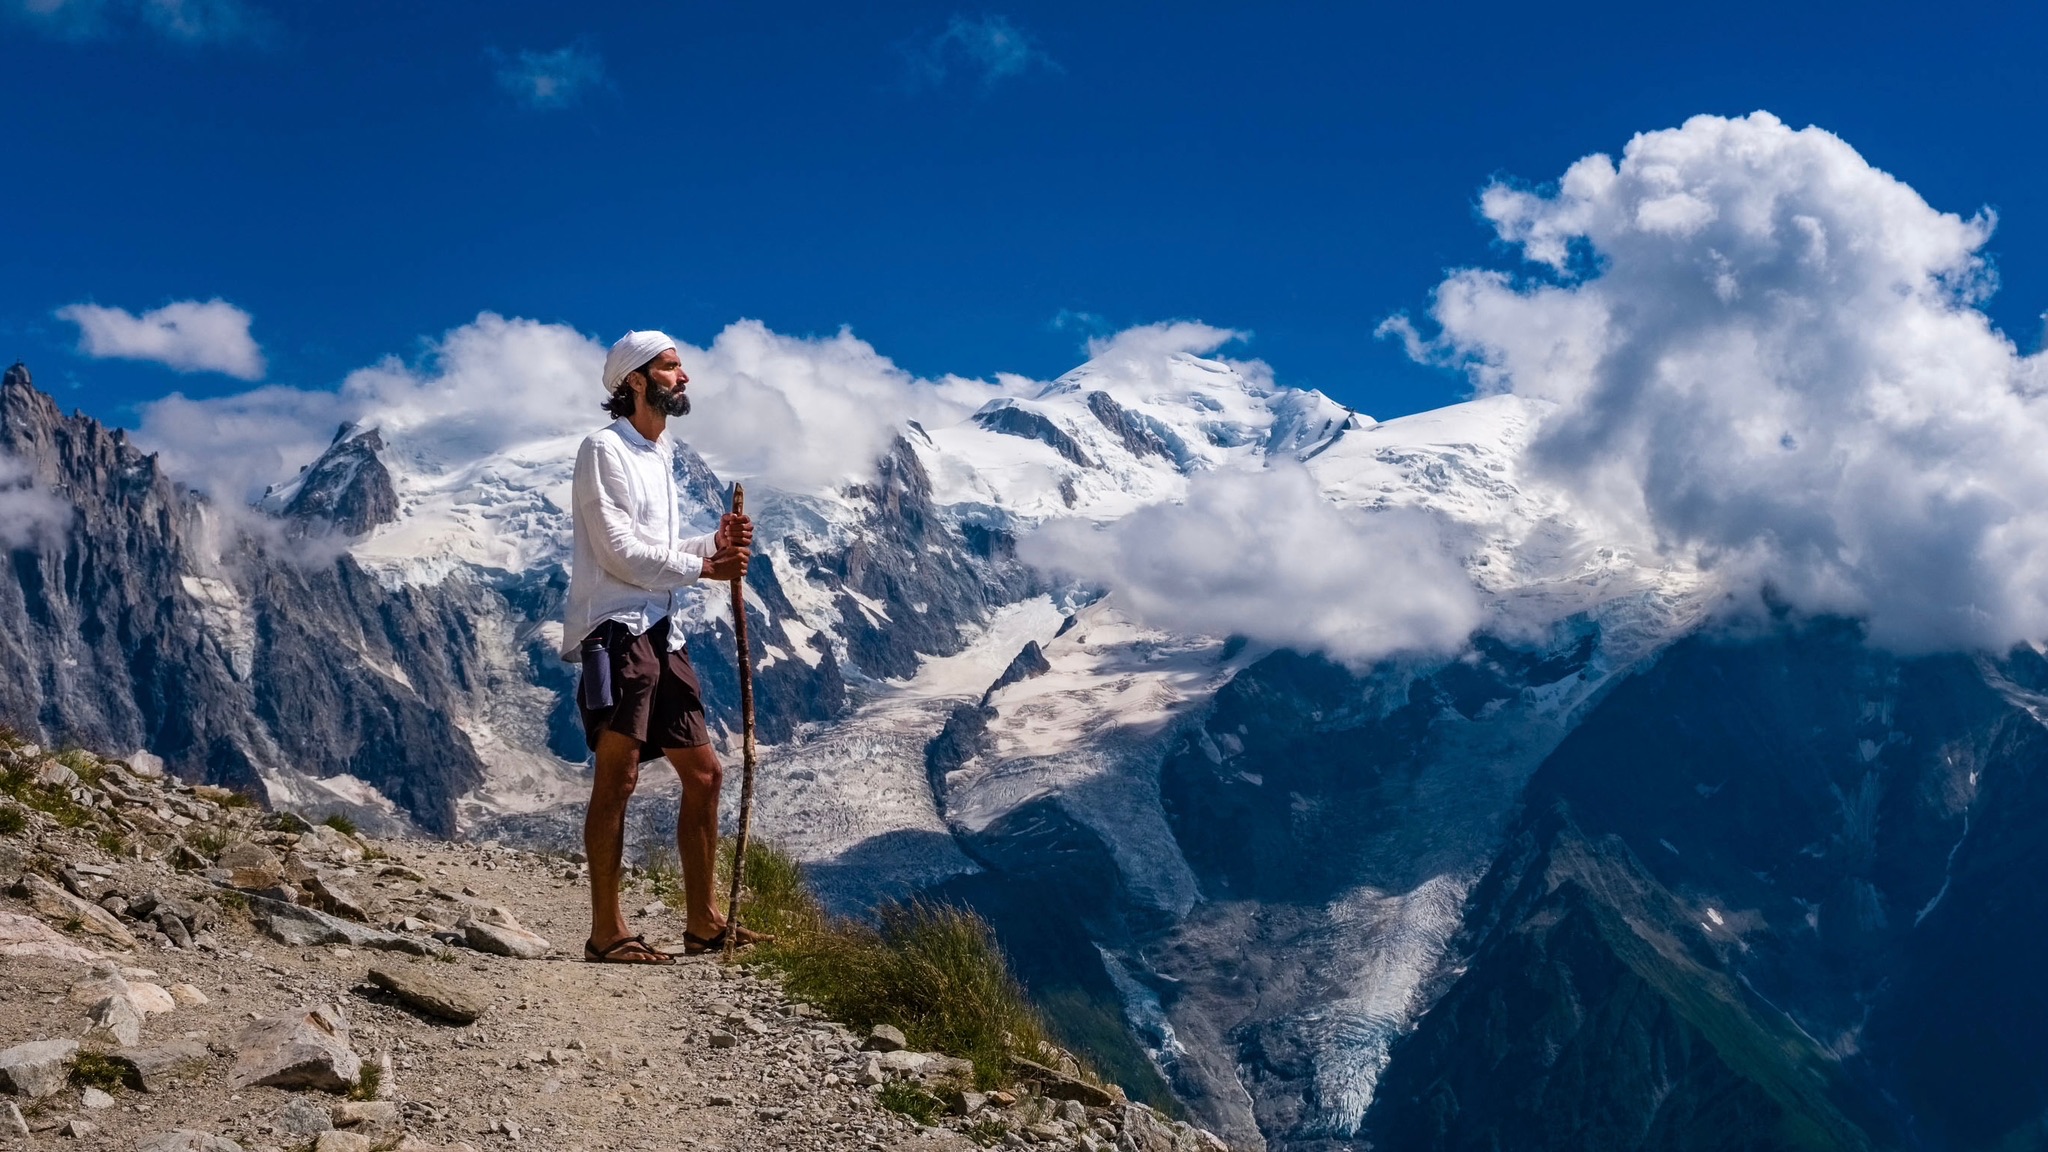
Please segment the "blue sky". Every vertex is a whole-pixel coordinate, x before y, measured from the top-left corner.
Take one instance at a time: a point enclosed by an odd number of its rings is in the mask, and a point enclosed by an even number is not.
[[[8,172],[0,184],[0,358],[24,358],[65,403],[125,423],[138,403],[176,390],[198,397],[245,390],[251,379],[320,388],[389,353],[405,357],[484,310],[563,323],[607,340],[629,326],[660,326],[699,344],[742,316],[791,334],[852,330],[914,373],[1054,375],[1077,362],[1089,334],[1182,317],[1253,332],[1237,353],[1382,418],[1457,400],[1463,379],[1413,364],[1372,330],[1393,312],[1420,313],[1448,267],[1524,268],[1475,214],[1477,193],[1491,179],[1553,181],[1573,160],[1698,114],[1769,109],[1790,124],[1827,127],[1945,211],[1999,213],[1991,250],[2003,285],[1988,310],[2027,352],[2037,346],[2048,295],[2048,183],[2034,138],[2047,91],[2040,6],[1536,6],[1097,4],[883,5],[341,3],[336,0],[0,0],[0,94]],[[195,371],[81,354],[77,305],[146,310],[217,297],[250,314],[262,354]]]

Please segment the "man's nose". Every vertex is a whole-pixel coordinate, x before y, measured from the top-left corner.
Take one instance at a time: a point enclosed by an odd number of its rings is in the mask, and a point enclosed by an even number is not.
[[[678,385],[686,385],[690,382],[687,373],[679,369],[677,373]]]

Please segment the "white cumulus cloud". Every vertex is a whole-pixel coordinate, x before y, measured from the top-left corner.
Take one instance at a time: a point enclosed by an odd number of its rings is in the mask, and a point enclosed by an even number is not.
[[[1533,449],[1538,464],[1607,532],[1716,569],[1735,586],[1766,587],[1804,609],[1862,616],[1877,642],[1904,649],[2005,645],[2048,635],[2048,375],[2040,355],[2024,356],[1980,309],[1995,283],[1983,255],[1993,218],[1939,211],[1834,135],[1759,113],[1743,118],[1694,117],[1679,128],[1636,136],[1620,155],[1582,158],[1548,191],[1494,185],[1480,200],[1485,217],[1538,271],[1526,277],[1473,269],[1454,273],[1437,288],[1431,314],[1441,330],[1427,341],[1400,321],[1389,326],[1417,355],[1464,365],[1481,391],[1509,391],[1557,403]]]
[[[42,543],[69,525],[74,512],[70,504],[54,494],[34,486],[32,474],[26,465],[9,453],[0,452],[0,547],[17,548]]]
[[[375,424],[413,467],[433,474],[527,443],[593,430],[607,422],[599,376],[606,346],[569,327],[485,313],[440,337],[416,362],[392,357],[349,374],[336,391],[271,386],[229,396],[197,399],[174,395],[145,406],[137,442],[161,454],[167,471],[224,498],[251,499],[319,454],[342,423]],[[824,339],[784,336],[755,321],[738,321],[703,348],[681,345],[694,413],[670,421],[670,432],[698,448],[722,475],[802,492],[865,478],[908,420],[954,423],[994,396],[1038,386],[1013,376],[991,383],[954,377],[926,381],[907,372],[846,331]]]
[[[136,316],[126,310],[83,303],[69,305],[56,311],[58,317],[76,324],[80,331],[79,352],[95,358],[117,358],[158,362],[182,372],[212,371],[251,381],[263,377],[266,361],[250,332],[251,314],[218,298],[207,301],[178,301]]]
[[[490,54],[496,65],[496,79],[500,87],[526,107],[545,110],[566,108],[577,104],[588,91],[605,86],[606,77],[603,59],[592,44],[580,41],[550,51],[520,50],[509,55],[493,49]]]
[[[1139,619],[1169,630],[1217,636],[1239,634],[1274,645],[1321,652],[1356,666],[1397,654],[1457,651],[1481,622],[1481,600],[1432,517],[1416,511],[1339,509],[1323,495],[1305,468],[1285,463],[1260,472],[1210,472],[1193,477],[1184,503],[1154,505],[1102,526],[1071,520],[1051,522],[1020,540],[1019,555],[1029,563],[1112,588]]]
[[[874,460],[887,450],[908,419],[933,427],[958,422],[995,396],[1036,389],[1037,383],[1007,376],[994,383],[951,376],[926,381],[913,376],[846,330],[827,338],[800,338],[778,334],[750,319],[729,325],[706,350],[681,349],[696,410],[676,426],[724,476],[759,477],[787,490],[809,490],[871,475]]]

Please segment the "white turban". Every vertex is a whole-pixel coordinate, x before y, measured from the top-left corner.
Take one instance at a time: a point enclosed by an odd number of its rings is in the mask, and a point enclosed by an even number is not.
[[[602,383],[607,395],[614,393],[626,375],[650,362],[663,352],[677,347],[676,342],[661,331],[629,331],[612,346],[605,360],[602,376]]]

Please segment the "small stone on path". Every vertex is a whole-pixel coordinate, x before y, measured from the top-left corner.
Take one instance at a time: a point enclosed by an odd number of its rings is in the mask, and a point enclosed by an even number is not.
[[[898,1028],[884,1024],[877,1024],[871,1030],[865,1046],[869,1049],[880,1052],[889,1052],[907,1048],[907,1038]]]
[[[469,946],[479,951],[519,959],[539,959],[546,956],[551,946],[546,939],[527,931],[470,919],[460,925]]]
[[[479,1018],[488,1007],[488,1000],[451,980],[426,970],[424,966],[397,963],[372,967],[367,975],[370,982],[389,991],[403,1003],[415,1010],[460,1024],[468,1024]]]

